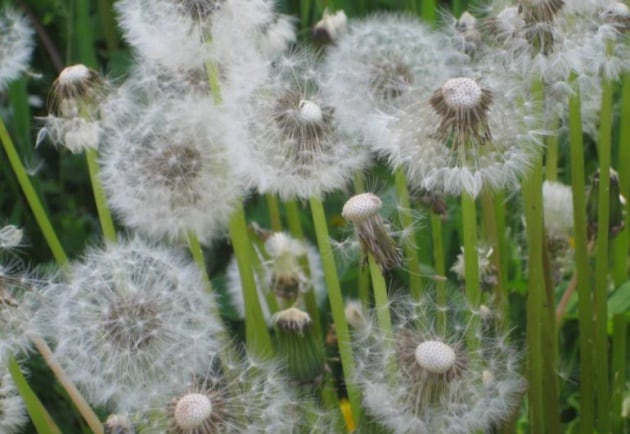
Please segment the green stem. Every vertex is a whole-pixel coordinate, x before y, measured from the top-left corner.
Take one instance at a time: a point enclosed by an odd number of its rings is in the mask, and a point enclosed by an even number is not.
[[[34,426],[38,434],[63,434],[57,426],[41,402],[32,390],[22,372],[19,365],[11,354],[8,358],[9,362],[9,371],[12,377],[13,381],[23,400],[25,407]]]
[[[392,326],[386,285],[384,277],[372,254],[368,254],[368,261],[369,269],[372,281],[377,318],[379,328],[389,342],[393,337]]]
[[[37,222],[58,265],[63,266],[69,261],[51,224],[39,198],[36,193],[17,152],[9,134],[1,117],[0,118],[0,139],[2,142],[6,153],[15,174]]]
[[[409,273],[409,289],[411,294],[414,299],[419,299],[422,294],[422,281],[420,269],[420,264],[418,256],[416,233],[414,227],[405,173],[400,169],[395,172],[395,185],[400,208],[399,215],[401,225],[405,234],[403,249],[407,262],[407,266]]]
[[[445,257],[444,250],[443,231],[441,215],[431,211],[431,223],[433,247],[434,259],[434,268],[436,276],[436,301],[438,306],[446,306],[448,302],[446,290],[446,278]],[[446,330],[446,323],[447,319],[445,311],[440,310],[439,317],[439,330]]]
[[[628,255],[630,251],[630,212],[626,212],[624,217],[625,229],[620,232],[616,237],[614,241],[614,249],[615,247],[613,275],[615,286],[618,287],[628,279]],[[620,127],[618,147],[618,156],[617,161],[622,162],[630,161],[630,122],[620,122]],[[621,100],[621,108],[620,119],[630,119],[630,72],[624,76]],[[626,199],[630,199],[630,171],[626,170],[619,170],[620,192]]]
[[[465,8],[465,0],[452,0],[452,5],[453,15],[458,18],[464,12]]]
[[[595,279],[595,290],[593,299],[595,328],[594,339],[594,359],[596,382],[597,422],[597,431],[603,433],[609,432],[609,401],[608,358],[607,308],[608,290],[608,263],[610,199],[611,134],[612,126],[613,84],[610,80],[602,79],[602,98],[600,114],[600,124],[598,150],[599,158],[598,220],[597,229]]]
[[[579,318],[580,374],[580,433],[585,434],[591,434],[595,431],[594,426],[594,402],[592,332],[592,305],[589,272],[587,231],[584,154],[581,114],[581,99],[578,87],[569,99],[570,160],[573,205],[576,269],[578,298]],[[576,86],[575,76],[571,82]]]
[[[369,267],[365,267],[362,263],[357,268],[357,283],[358,289],[357,293],[359,299],[365,308],[370,307],[370,272]],[[354,177],[354,186],[355,194],[359,194],[365,192],[366,189],[364,180],[361,174],[357,173]]]
[[[611,426],[611,432],[623,432],[623,421],[621,417],[622,408],[626,383],[628,353],[627,352],[627,326],[626,319],[624,314],[615,314],[613,318],[612,360],[612,371],[613,387],[610,405],[610,411],[612,415]]]
[[[301,216],[299,204],[296,200],[289,200],[284,202],[288,226],[290,234],[295,238],[300,240],[304,239],[304,235],[301,220]]]
[[[503,314],[506,314],[505,303],[505,294],[504,277],[505,271],[502,266],[501,256],[503,247],[500,241],[502,234],[499,230],[499,225],[496,213],[496,203],[493,191],[487,190],[482,192],[481,201],[486,238],[492,250],[491,259],[497,273],[497,281],[493,288],[494,300],[495,309],[499,312],[498,318],[504,319]]]
[[[251,257],[252,251],[247,228],[244,210],[241,204],[234,213],[229,223],[229,232],[238,266],[242,286],[245,309],[246,342],[248,348],[252,354],[261,357],[268,357],[273,351],[270,335],[259,302],[257,289],[254,277],[254,264]]]
[[[553,134],[548,136],[546,140],[546,149],[545,172],[545,179],[548,181],[557,181],[559,152],[559,134]]]
[[[465,284],[465,293],[471,309],[477,310],[481,303],[481,297],[477,241],[477,213],[475,199],[469,194],[465,192],[461,194],[462,214],[462,227],[464,244]],[[475,351],[479,346],[479,340],[476,334],[477,326],[479,320],[476,315],[472,315],[470,321],[469,332],[467,338],[467,343],[469,351]]]
[[[508,252],[506,237],[505,192],[500,190],[494,192],[494,210],[497,235],[497,242],[498,270],[499,286],[503,289],[503,293],[499,298],[503,301],[500,307],[502,310],[502,320],[504,324],[507,323],[509,315],[509,286],[508,282],[509,278],[508,263],[509,265]]]
[[[322,200],[314,197],[309,199],[310,207],[325,278],[328,289],[329,300],[336,331],[344,378],[349,379],[354,378],[355,366],[350,343],[350,338],[345,316],[345,309],[335,262],[329,239],[329,235]],[[360,420],[360,395],[355,385],[348,381],[347,385],[348,395],[354,420]]]
[[[208,275],[204,256],[202,248],[198,239],[195,233],[191,231],[187,235],[188,246],[194,261],[198,267],[207,288],[208,292],[212,292],[212,286]]]
[[[219,71],[218,67],[216,63],[212,61],[206,61],[206,71],[211,94],[216,104],[222,104],[222,98],[220,85],[219,78]]]
[[[436,14],[437,10],[435,0],[420,0],[420,7],[419,7],[421,15],[422,20],[431,25],[435,23],[436,19]]]
[[[112,2],[111,0],[98,0],[98,9],[103,29],[106,44],[110,57],[119,47],[119,41],[116,24],[113,13]]]
[[[101,227],[105,240],[113,242],[116,242],[117,238],[116,231],[113,223],[112,216],[107,203],[107,198],[99,178],[98,154],[96,149],[87,148],[86,153],[86,159],[89,171],[90,178]]]
[[[278,232],[282,231],[282,224],[280,212],[279,205],[277,197],[273,194],[267,193],[265,197],[270,219],[271,228],[274,232]]]

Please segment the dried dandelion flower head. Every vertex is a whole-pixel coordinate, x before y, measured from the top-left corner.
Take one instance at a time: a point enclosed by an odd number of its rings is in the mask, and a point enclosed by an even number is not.
[[[390,128],[396,132],[396,140],[378,147],[379,152],[387,158],[392,166],[405,168],[411,188],[429,191],[437,196],[466,193],[476,197],[484,188],[494,189],[514,186],[531,165],[536,149],[542,145],[541,139],[542,131],[537,128],[537,117],[532,112],[532,104],[516,104],[513,95],[492,92],[486,85],[467,77],[457,77],[446,80],[428,99],[418,95],[419,99],[400,110],[398,114],[390,123]]]
[[[478,259],[478,265],[480,282],[484,289],[489,289],[498,284],[498,271],[491,259],[494,250],[490,247],[480,246],[477,247]],[[456,261],[450,269],[456,274],[457,278],[461,281],[465,281],[465,261],[464,248],[462,245],[461,252],[457,256]]]
[[[416,301],[405,298],[393,301],[393,318],[398,318],[394,326],[392,342],[379,330],[374,316],[366,332],[355,334],[354,346],[357,371],[355,381],[361,388],[364,397],[363,403],[368,415],[394,433],[450,433],[489,432],[508,420],[517,407],[525,387],[524,379],[519,375],[518,358],[515,352],[507,345],[503,336],[491,336],[481,329],[481,321],[469,321],[470,316],[480,314],[466,310],[455,300],[448,306],[440,306],[427,299]],[[467,348],[466,339],[471,333],[479,340],[480,348],[473,350]]]
[[[108,246],[103,250],[92,249],[82,261],[71,265],[68,282],[50,286],[46,292],[48,306],[40,319],[42,332],[56,342],[55,355],[71,380],[81,388],[92,403],[110,405],[115,409],[129,411],[141,405],[144,397],[162,393],[185,378],[210,355],[220,350],[217,337],[222,331],[219,320],[212,315],[215,310],[212,298],[207,292],[197,266],[181,254],[135,238]]]
[[[305,50],[294,52],[277,60],[269,80],[255,92],[248,105],[247,121],[250,127],[251,141],[232,148],[238,155],[239,171],[252,187],[263,193],[277,194],[283,199],[307,198],[314,196],[320,197],[328,192],[342,188],[351,178],[355,172],[364,169],[369,162],[369,152],[357,144],[355,140],[339,131],[335,115],[335,110],[322,95],[318,76],[315,70],[316,60],[315,53]]]
[[[350,198],[344,205],[342,211],[343,218],[354,225],[355,231],[366,254],[371,254],[382,270],[388,270],[401,265],[402,261],[402,254],[400,248],[391,236],[389,228],[382,218],[379,213],[382,207],[382,202],[380,198],[372,193],[361,193]]]
[[[34,45],[33,34],[34,33],[27,20],[24,16],[13,9],[8,7],[5,7],[0,10],[0,92],[4,91],[8,84],[19,77],[23,73],[27,70]]]
[[[40,131],[37,138],[37,144],[41,143],[47,136],[53,144],[63,146],[74,153],[81,152],[88,148],[97,148],[99,144],[101,131],[100,118],[101,104],[105,97],[108,86],[104,78],[96,71],[81,64],[65,67],[53,84],[52,90],[51,113],[47,117],[43,118],[45,125]]]
[[[191,378],[174,387],[161,396],[154,396],[142,410],[133,415],[133,419],[144,421],[139,426],[138,434],[151,434],[157,432],[166,432],[180,434],[195,434],[293,432],[299,425],[297,409],[294,403],[295,398],[288,389],[278,366],[270,362],[261,362],[247,355],[239,355],[236,350],[232,349],[219,357],[209,357]]]
[[[332,14],[326,8],[322,14],[322,19],[316,23],[312,30],[313,39],[317,45],[325,45],[334,44],[347,30],[347,16],[343,10],[339,10]]]

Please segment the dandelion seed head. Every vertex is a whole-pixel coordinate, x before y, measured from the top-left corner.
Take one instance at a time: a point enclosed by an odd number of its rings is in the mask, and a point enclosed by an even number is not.
[[[325,9],[321,20],[316,23],[312,30],[313,38],[317,44],[333,44],[347,29],[347,16],[343,10],[339,10],[332,14],[326,9]]]
[[[463,433],[478,431],[484,432],[508,419],[519,404],[521,395],[525,390],[525,383],[519,372],[518,354],[505,342],[502,336],[482,327],[481,322],[468,319],[477,314],[468,310],[460,298],[454,297],[447,306],[439,305],[427,298],[413,301],[406,297],[392,300],[393,333],[389,335],[379,330],[375,312],[370,312],[370,326],[362,333],[353,333],[353,345],[357,372],[354,381],[362,390],[364,408],[369,416],[395,433],[418,433],[425,434],[438,432]],[[480,349],[473,351],[467,350],[466,337],[472,335],[479,339]]]
[[[11,8],[5,7],[0,12],[0,91],[3,91],[10,82],[16,79],[27,70],[34,45],[33,34],[34,33],[27,20],[23,15]]]
[[[379,197],[372,193],[361,193],[350,198],[344,205],[342,211],[342,216],[347,220],[354,222],[360,222],[365,220],[378,214],[378,213],[382,207],[382,202]]]
[[[206,293],[202,279],[196,266],[180,254],[134,238],[100,250],[92,249],[82,262],[72,264],[69,282],[49,286],[46,292],[47,306],[40,318],[41,333],[56,341],[55,355],[69,376],[92,403],[109,405],[116,409],[130,411],[141,405],[144,396],[161,393],[184,378],[210,354],[216,353],[220,347],[216,338],[222,330],[218,320],[212,317],[213,299]]]
[[[573,214],[571,204],[573,200],[571,187],[557,182],[545,181],[543,184],[543,210],[545,223],[545,227],[549,235],[555,238],[568,238],[572,231],[573,227]]]

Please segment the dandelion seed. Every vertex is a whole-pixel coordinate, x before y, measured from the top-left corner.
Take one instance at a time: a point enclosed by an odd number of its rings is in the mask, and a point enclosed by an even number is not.
[[[33,31],[24,16],[11,8],[7,7],[2,9],[0,16],[0,91],[4,91],[8,84],[19,77],[28,67],[34,45],[33,36]]]
[[[373,255],[376,262],[382,270],[388,270],[399,266],[402,262],[402,255],[401,250],[391,236],[386,225],[383,221],[379,213],[382,206],[382,201],[375,195],[371,193],[362,193],[351,198],[345,203],[342,212],[343,217],[354,224],[355,230],[363,249],[370,254]]]

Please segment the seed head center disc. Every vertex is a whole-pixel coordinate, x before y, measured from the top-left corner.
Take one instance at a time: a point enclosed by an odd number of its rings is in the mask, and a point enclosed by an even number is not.
[[[472,109],[480,105],[482,98],[482,90],[478,83],[475,80],[467,78],[453,78],[446,81],[442,87],[442,93],[445,103],[451,108],[455,110],[461,110]]]
[[[202,425],[205,420],[212,414],[212,404],[210,400],[206,395],[197,393],[191,393],[180,398],[176,404],[174,412],[174,418],[178,427],[184,430],[188,430],[196,428]]]
[[[417,364],[427,371],[436,374],[443,374],[445,373],[454,367],[456,359],[455,351],[448,345],[439,341],[425,341],[418,345],[415,351],[415,356]]]

